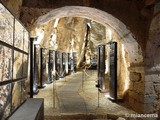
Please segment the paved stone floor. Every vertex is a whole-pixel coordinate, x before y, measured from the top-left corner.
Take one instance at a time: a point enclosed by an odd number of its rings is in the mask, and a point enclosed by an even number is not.
[[[128,114],[135,113],[129,106],[126,102],[119,103],[115,103],[111,101],[106,98],[106,94],[98,93],[98,91],[96,87],[95,86],[97,78],[97,72],[92,70],[88,70],[84,72],[81,72],[81,71],[56,81],[54,83],[50,84],[46,87],[44,89],[40,89],[40,92],[36,95],[33,97],[38,98],[44,98],[45,115],[45,119],[48,120],[58,120],[63,118],[74,119],[83,119],[79,117],[81,116],[87,120],[97,120],[101,118],[101,119],[110,120],[128,120],[128,118],[125,118],[125,114]],[[121,117],[123,118],[118,118]]]

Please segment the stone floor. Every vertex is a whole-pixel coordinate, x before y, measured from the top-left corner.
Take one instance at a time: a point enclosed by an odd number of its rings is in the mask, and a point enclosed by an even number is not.
[[[45,120],[60,120],[58,119],[64,120],[62,119],[68,120],[72,119],[73,120],[78,120],[76,119],[83,120],[134,120],[136,119],[126,118],[125,119],[125,115],[135,113],[125,102],[117,103],[111,101],[106,98],[107,92],[106,94],[98,93],[98,91],[96,87],[95,86],[97,78],[97,74],[96,71],[90,70],[86,70],[88,71],[78,72],[76,73],[68,76],[62,79],[58,80],[44,88],[40,90],[39,94],[34,96],[36,98],[44,98],[45,116]]]

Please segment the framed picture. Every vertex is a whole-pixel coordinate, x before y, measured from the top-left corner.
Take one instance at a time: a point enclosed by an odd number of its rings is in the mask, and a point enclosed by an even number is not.
[[[23,37],[24,39],[23,33],[24,27],[20,24],[18,20],[15,19],[15,24],[14,37],[15,35],[14,42],[14,47],[18,48],[22,50],[23,50]]]
[[[9,48],[4,46],[0,45],[0,82],[6,81],[7,80],[11,80],[12,78],[12,49]]]
[[[12,112],[14,112],[21,103],[21,95],[22,91],[20,90],[22,90],[21,85],[21,81],[17,81],[19,82],[13,82],[12,85]]]
[[[7,118],[11,113],[11,83],[6,85],[0,86],[0,120],[3,120]]]
[[[14,16],[11,14],[10,13],[0,2],[0,41],[2,41],[8,44],[13,45],[13,32],[14,20]]]
[[[22,76],[23,72],[23,65],[22,60],[23,54],[17,51],[14,51],[14,57],[13,70],[13,79],[18,79],[23,77],[23,74]]]
[[[23,77],[22,75],[23,79],[25,77],[26,78],[28,74],[28,55],[24,54],[23,55],[23,62],[22,66],[23,70]]]
[[[26,85],[26,79],[25,79],[21,81],[21,103],[23,103],[27,98]]]
[[[24,36],[23,40],[24,38],[24,45],[23,43],[24,51],[28,53],[29,47],[29,32],[25,30],[23,31],[24,35],[23,38]]]

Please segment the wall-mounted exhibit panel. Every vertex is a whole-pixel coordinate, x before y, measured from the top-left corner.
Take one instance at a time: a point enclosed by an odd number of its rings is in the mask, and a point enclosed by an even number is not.
[[[12,78],[12,49],[9,48],[4,46],[0,45],[0,82],[8,80],[11,80]]]
[[[45,48],[41,48],[40,50],[40,54],[41,66],[41,70],[40,68],[41,74],[40,83],[40,87],[43,87],[41,88],[45,87],[45,84],[47,80],[46,69],[46,49]]]
[[[110,42],[110,68],[109,66],[110,70],[109,74],[110,82],[110,86],[109,84],[110,88],[110,94],[109,94],[111,99],[116,100],[117,98],[117,43],[116,42],[112,42],[111,44]]]
[[[13,32],[14,26],[13,28],[14,24],[14,16],[11,14],[10,13],[0,2],[0,41],[2,41],[8,44],[13,45]]]
[[[23,77],[23,62],[22,64],[23,54],[21,52],[15,51],[14,52],[14,57],[13,70],[13,79],[18,79]],[[24,65],[24,67],[25,67],[25,66]]]
[[[11,113],[11,95],[12,97],[11,92],[11,84],[7,84],[7,85],[0,86],[0,120],[5,120]]]

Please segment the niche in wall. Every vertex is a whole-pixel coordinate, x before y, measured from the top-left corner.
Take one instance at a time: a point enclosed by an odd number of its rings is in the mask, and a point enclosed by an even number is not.
[[[4,120],[8,118],[26,99],[27,98],[26,89],[26,83],[28,72],[28,60],[29,40],[29,34],[27,30],[25,28],[7,9],[4,5],[0,3],[0,120]]]

